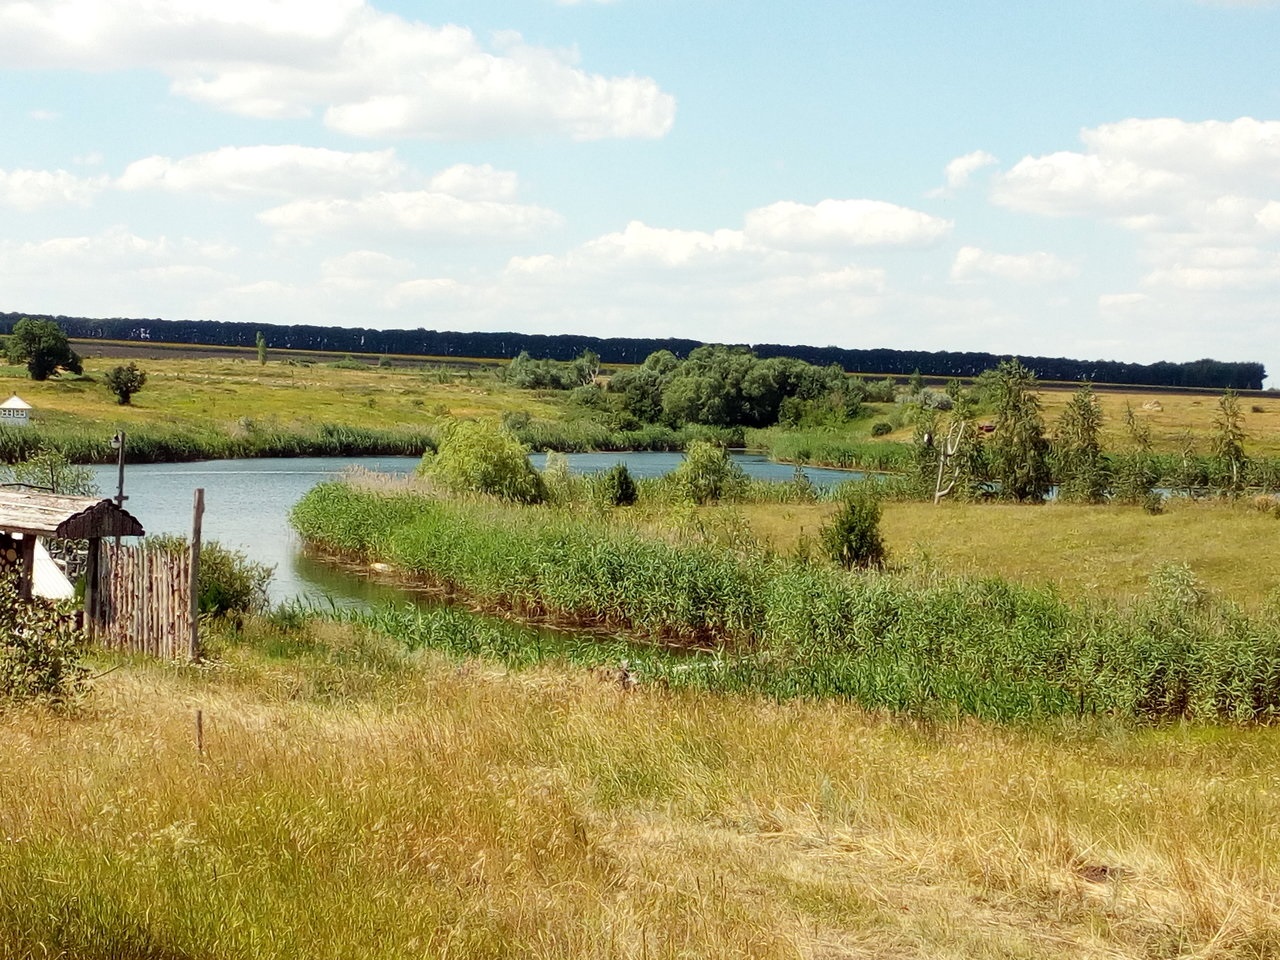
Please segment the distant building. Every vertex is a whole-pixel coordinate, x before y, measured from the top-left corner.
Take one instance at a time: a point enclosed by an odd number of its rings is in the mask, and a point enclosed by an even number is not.
[[[33,407],[15,394],[7,400],[0,404],[0,425],[4,426],[25,427],[29,425],[29,412]]]

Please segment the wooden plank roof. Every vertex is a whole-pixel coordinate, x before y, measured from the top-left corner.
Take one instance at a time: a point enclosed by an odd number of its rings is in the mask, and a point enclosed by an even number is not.
[[[76,539],[123,536],[144,536],[143,527],[137,519],[110,500],[93,497],[70,496],[20,488],[0,488],[0,532],[16,532],[48,537]]]

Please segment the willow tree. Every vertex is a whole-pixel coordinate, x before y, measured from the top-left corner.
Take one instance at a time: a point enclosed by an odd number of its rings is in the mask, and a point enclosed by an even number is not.
[[[1099,503],[1105,501],[1108,485],[1108,469],[1102,453],[1100,434],[1102,422],[1101,408],[1090,384],[1085,384],[1075,392],[1057,423],[1053,454],[1059,483],[1058,498],[1066,502]]]
[[[989,462],[993,481],[998,484],[1001,497],[1019,501],[1041,501],[1048,493],[1052,483],[1049,461],[1049,443],[1045,435],[1045,426],[1036,389],[1036,379],[1033,373],[1015,358],[1001,362],[989,380],[990,398],[994,408],[995,422],[988,446]]]
[[[1219,400],[1219,409],[1214,421],[1213,453],[1220,467],[1223,478],[1222,486],[1232,492],[1239,492],[1243,485],[1242,471],[1246,461],[1244,446],[1246,435],[1243,428],[1244,419],[1240,406],[1238,393],[1229,389]]]

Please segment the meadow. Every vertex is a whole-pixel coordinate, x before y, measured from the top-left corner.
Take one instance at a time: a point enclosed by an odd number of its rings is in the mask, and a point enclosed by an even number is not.
[[[0,946],[12,958],[241,960],[294,957],[761,958],[1265,958],[1280,955],[1280,911],[1275,900],[1280,741],[1274,728],[1127,727],[1098,720],[1025,728],[963,722],[909,721],[831,701],[779,701],[748,695],[621,687],[612,677],[548,662],[515,671],[493,661],[414,650],[357,626],[314,623],[285,631],[256,620],[201,668],[103,659],[91,698],[69,716],[34,707],[0,711]],[[193,739],[195,710],[204,720],[203,753]]]

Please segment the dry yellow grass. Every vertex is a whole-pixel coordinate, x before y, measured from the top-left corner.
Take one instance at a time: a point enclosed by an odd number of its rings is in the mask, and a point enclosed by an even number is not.
[[[932,562],[948,572],[1000,577],[1031,585],[1053,583],[1071,597],[1099,596],[1123,600],[1145,591],[1150,574],[1163,563],[1186,563],[1210,588],[1251,607],[1280,592],[1280,523],[1273,514],[1257,510],[1251,502],[1191,501],[1174,497],[1163,515],[1150,516],[1138,508],[1114,505],[1095,506],[932,503],[884,503],[881,530],[893,560],[901,563]],[[747,505],[740,508],[758,537],[784,552],[791,552],[803,535],[814,539],[835,505]]]
[[[517,392],[496,382],[489,374],[478,373],[468,380],[464,373],[444,384],[432,373],[402,368],[343,369],[325,365],[295,366],[272,360],[262,367],[254,361],[213,357],[186,359],[149,359],[138,362],[149,378],[130,406],[119,406],[102,381],[104,373],[121,361],[110,358],[87,358],[84,371],[98,381],[30,381],[22,368],[6,368],[0,379],[0,392],[16,392],[35,406],[33,422],[53,425],[84,424],[109,429],[143,423],[154,426],[233,425],[247,417],[265,426],[293,427],[326,423],[366,427],[425,426],[445,414],[460,416],[498,415],[510,409],[528,410],[532,416],[555,417],[558,409],[526,391]]]
[[[1220,397],[1211,393],[1178,393],[1135,388],[1128,390],[1103,390],[1094,392],[1103,413],[1103,442],[1108,449],[1125,449],[1130,443],[1124,419],[1126,403],[1130,405],[1137,418],[1149,425],[1154,449],[1164,451],[1181,451],[1187,433],[1197,441],[1199,453],[1208,454]],[[1239,400],[1247,436],[1246,449],[1253,456],[1274,456],[1280,454],[1280,397],[1246,397]],[[1050,388],[1041,391],[1040,397],[1046,422],[1051,427],[1060,416],[1074,391],[1068,388]]]
[[[1273,824],[1280,821],[1280,730],[1019,730],[970,724],[930,727],[870,716],[845,706],[620,690],[589,675],[548,669],[513,676],[491,667],[350,652],[351,638],[326,627],[316,659],[270,663],[236,650],[231,664],[195,672],[131,664],[101,679],[91,705],[76,719],[19,710],[0,715],[0,947],[3,956],[146,957],[741,957],[890,958],[1265,957],[1280,951]],[[194,710],[205,711],[206,755],[197,755],[193,741]]]

